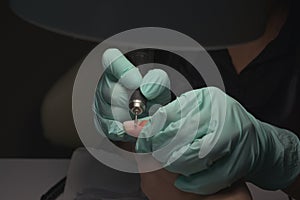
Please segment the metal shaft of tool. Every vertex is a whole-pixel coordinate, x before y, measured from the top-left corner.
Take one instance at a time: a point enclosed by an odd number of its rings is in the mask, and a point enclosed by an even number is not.
[[[138,125],[138,116],[139,116],[144,113],[145,109],[146,101],[146,99],[141,92],[140,89],[138,89],[134,91],[130,99],[129,103],[129,107],[130,111],[134,116],[134,126],[137,127]]]
[[[137,127],[138,123],[138,113],[136,111],[135,113],[134,126]]]

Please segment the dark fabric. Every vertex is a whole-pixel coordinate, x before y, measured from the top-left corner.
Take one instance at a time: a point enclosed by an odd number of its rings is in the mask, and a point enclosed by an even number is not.
[[[219,69],[225,85],[225,92],[239,102],[252,114],[258,119],[281,128],[290,130],[300,136],[300,61],[298,31],[297,13],[293,11],[289,16],[285,24],[276,38],[268,44],[264,50],[239,74],[237,74],[227,50],[221,50],[209,51],[209,53]],[[206,86],[200,74],[194,69],[192,65],[178,55],[162,50],[145,49],[128,53],[127,57],[136,65],[153,62],[167,65],[174,68],[188,79],[195,90]],[[180,84],[175,80],[171,80],[171,84]],[[137,60],[137,56],[141,58]]]
[[[251,113],[260,120],[276,126],[291,130],[299,136],[300,132],[300,66],[299,44],[297,36],[297,29],[294,16],[290,15],[286,23],[281,30],[278,36],[238,75],[235,70],[227,50],[209,51],[210,54],[217,65],[222,75],[227,93],[238,101]]]

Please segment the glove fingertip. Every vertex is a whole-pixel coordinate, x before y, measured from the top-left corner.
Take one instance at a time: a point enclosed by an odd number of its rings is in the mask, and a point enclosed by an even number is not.
[[[139,71],[122,53],[119,49],[114,48],[110,48],[105,51],[102,56],[102,64],[105,70],[107,70],[107,73],[114,77],[115,79],[125,87],[129,89],[135,89],[139,87],[142,81],[142,76]]]
[[[120,50],[119,50],[115,48],[110,48],[108,49],[103,53],[102,58],[102,62],[104,69],[108,68],[112,63],[113,61],[122,56],[123,56],[123,55]]]
[[[164,71],[160,69],[153,69],[148,72],[143,79],[141,86],[141,90],[143,94],[148,100],[152,100],[154,99],[166,91],[166,89],[169,89],[170,87],[170,81],[167,73]]]
[[[194,186],[193,185],[189,183],[185,180],[186,178],[185,176],[181,175],[179,176],[177,176],[179,177],[175,180],[174,185],[177,189],[184,191],[192,191],[196,189],[194,188],[190,188]]]
[[[141,74],[140,73],[138,68],[132,68],[131,70],[127,72],[121,77],[119,81],[122,85],[128,89],[132,90],[137,89],[140,85],[143,79]]]
[[[202,195],[209,195],[215,193],[215,190],[213,189],[207,190],[207,188],[203,189],[196,183],[192,183],[190,179],[189,181],[189,177],[188,177],[181,175],[175,180],[174,185],[175,187],[180,190],[186,192],[190,192]]]

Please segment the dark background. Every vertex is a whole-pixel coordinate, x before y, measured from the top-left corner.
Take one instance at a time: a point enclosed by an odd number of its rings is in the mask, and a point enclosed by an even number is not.
[[[37,27],[24,21],[15,15],[9,8],[7,1],[2,1],[1,9],[1,13],[5,22],[1,24],[2,46],[3,53],[1,71],[2,82],[5,100],[2,104],[2,108],[5,112],[2,127],[0,145],[0,157],[70,157],[72,150],[53,145],[43,137],[40,116],[40,110],[43,99],[53,84],[81,58],[86,55],[97,44],[88,41],[84,41],[54,33]]]

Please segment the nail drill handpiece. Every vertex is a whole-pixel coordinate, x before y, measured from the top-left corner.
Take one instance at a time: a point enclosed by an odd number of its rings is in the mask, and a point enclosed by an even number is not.
[[[142,114],[145,110],[146,106],[146,99],[142,93],[141,93],[140,89],[138,89],[134,91],[129,101],[129,107],[130,111],[134,116],[134,122],[135,128],[138,124],[138,116]]]

